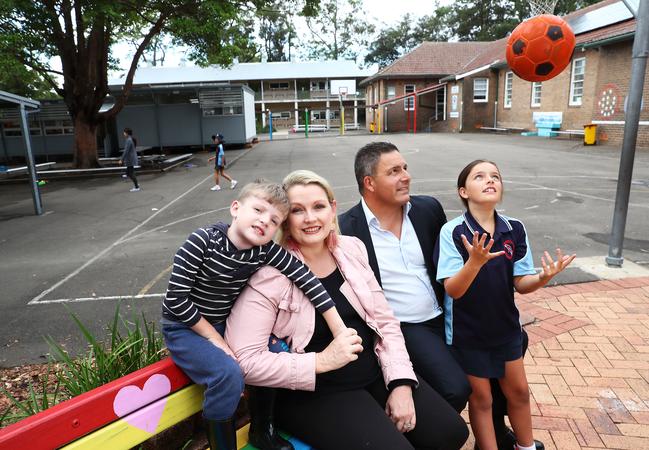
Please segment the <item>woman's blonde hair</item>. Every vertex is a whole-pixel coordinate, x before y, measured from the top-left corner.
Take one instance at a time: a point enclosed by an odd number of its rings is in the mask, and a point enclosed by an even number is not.
[[[325,192],[331,206],[335,200],[333,189],[327,180],[323,177],[309,170],[295,170],[287,175],[284,179],[282,183],[284,190],[288,193],[289,189],[295,186],[304,186],[312,184],[316,185],[322,188]],[[288,220],[285,220],[277,233],[276,240],[280,245],[291,247],[291,237],[288,231]],[[327,246],[332,250],[337,244],[337,236],[340,231],[337,216],[334,216],[334,227],[333,232],[327,239]]]

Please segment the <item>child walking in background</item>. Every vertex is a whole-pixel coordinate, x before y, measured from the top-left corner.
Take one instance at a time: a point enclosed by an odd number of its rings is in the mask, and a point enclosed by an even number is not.
[[[214,176],[215,180],[215,185],[210,189],[213,191],[217,191],[221,189],[219,182],[219,175],[222,175],[226,179],[230,181],[230,188],[234,189],[238,182],[235,180],[224,171],[226,163],[223,144],[223,136],[219,134],[215,135],[212,135],[213,146],[216,152],[215,156],[208,158],[208,162],[215,160]]]
[[[208,438],[211,450],[236,450],[236,432],[233,417],[244,387],[244,378],[233,353],[223,338],[226,321],[234,303],[252,275],[265,264],[274,267],[294,282],[306,295],[325,319],[334,336],[342,332],[353,333],[353,330],[347,330],[329,295],[316,276],[300,261],[271,239],[288,214],[289,204],[284,188],[278,184],[259,181],[245,186],[230,208],[232,219],[231,225],[220,223],[196,230],[177,251],[166,295],[162,305],[162,331],[173,361],[196,383],[206,386],[203,407],[203,415],[206,421]],[[289,450],[294,448],[277,433],[272,422],[275,389],[249,386],[250,423],[249,442],[262,450]]]
[[[522,332],[518,312],[514,300],[514,289],[523,294],[535,291],[545,285],[573,261],[576,255],[565,255],[557,248],[555,262],[546,250],[541,258],[542,272],[536,273],[524,225],[518,220],[500,214],[495,210],[503,195],[503,182],[496,163],[484,160],[476,160],[467,165],[460,173],[457,183],[458,193],[467,210],[463,215],[444,224],[435,248],[434,258],[437,262],[437,277],[446,289],[445,308],[446,336],[448,344],[453,346],[472,387],[472,393],[469,399],[469,417],[477,445],[482,450],[498,450],[492,418],[490,378],[498,379],[507,400],[507,411],[517,439],[517,450],[534,450],[529,394],[522,356]]]

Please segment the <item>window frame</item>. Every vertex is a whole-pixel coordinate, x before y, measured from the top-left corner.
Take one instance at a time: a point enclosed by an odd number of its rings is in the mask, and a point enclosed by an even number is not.
[[[404,98],[404,111],[414,111],[415,107],[415,105],[414,96],[412,96]],[[404,84],[404,95],[410,94],[415,92],[416,90],[416,84]],[[408,91],[409,88],[412,88],[412,91]]]
[[[274,120],[286,120],[291,119],[292,115],[290,111],[271,111],[271,115]]]
[[[487,103],[488,101],[489,87],[489,78],[483,77],[478,77],[473,79],[473,102],[476,103]],[[479,81],[483,81],[485,82],[484,93],[484,99],[480,98],[476,98],[476,82],[478,82]]]
[[[539,107],[541,106],[542,94],[542,82],[532,82],[531,85],[531,99],[530,106],[533,107]],[[536,88],[538,88],[538,101],[534,101],[536,100]]]
[[[509,110],[512,106],[513,90],[513,71],[509,71],[505,73],[504,80],[503,107]]]
[[[286,81],[279,81],[277,82],[269,82],[269,90],[289,90],[290,88],[290,82]],[[272,86],[275,85],[275,87]]]
[[[569,98],[569,106],[581,106],[583,102],[583,95],[585,79],[585,72],[586,58],[584,57],[573,59],[571,67],[570,89]],[[577,74],[576,75],[575,71],[577,64],[583,62],[581,69],[581,73]],[[580,90],[579,96],[577,99],[575,91],[578,85]],[[581,76],[580,80],[576,80],[576,76]]]
[[[386,85],[386,99],[390,99],[396,97],[396,86],[392,85],[388,85],[387,87]]]

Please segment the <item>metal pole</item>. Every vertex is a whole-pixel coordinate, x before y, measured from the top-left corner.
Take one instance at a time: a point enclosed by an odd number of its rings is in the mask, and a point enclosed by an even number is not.
[[[273,132],[272,117],[272,113],[269,109],[268,111],[269,121],[269,140],[273,141]]]
[[[308,138],[309,118],[308,111],[308,109],[305,109],[305,138]]]
[[[36,215],[42,215],[43,211],[35,166],[31,145],[31,138],[26,109],[24,104],[20,104],[21,126],[25,144],[27,164],[32,192],[34,207]]]
[[[649,1],[640,1],[638,10],[632,56],[631,76],[627,109],[625,115],[624,135],[620,161],[616,197],[609,250],[608,255],[605,260],[607,265],[621,267],[623,263],[622,255],[625,229],[629,199],[640,114],[647,59],[649,52]]]

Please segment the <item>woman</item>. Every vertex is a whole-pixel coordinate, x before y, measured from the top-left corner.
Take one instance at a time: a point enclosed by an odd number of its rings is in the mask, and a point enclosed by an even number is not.
[[[306,263],[331,295],[348,329],[334,338],[309,301],[289,280],[275,269],[263,268],[253,277],[233,308],[226,327],[226,340],[235,353],[249,384],[281,388],[277,401],[276,420],[280,427],[321,450],[332,449],[459,449],[468,437],[468,430],[462,418],[431,388],[414,374],[399,326],[369,266],[365,246],[356,238],[337,235],[336,205],[331,188],[323,178],[310,171],[296,171],[285,177],[284,184],[291,205],[280,242]],[[268,337],[271,333],[286,340],[290,346],[291,353],[271,353],[268,348]]]

